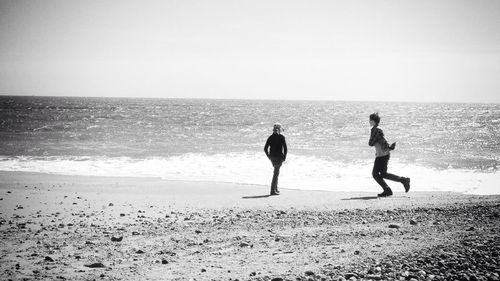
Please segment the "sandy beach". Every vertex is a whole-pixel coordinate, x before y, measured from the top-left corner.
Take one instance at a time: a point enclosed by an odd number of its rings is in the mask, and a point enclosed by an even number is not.
[[[282,190],[280,196],[268,196],[269,187],[223,183],[166,181],[154,178],[127,178],[67,176],[14,172],[0,172],[0,232],[1,238],[0,279],[5,280],[207,280],[477,280],[500,280],[500,245],[499,232],[500,196],[481,196],[439,192],[397,192],[390,198],[376,199],[377,188],[371,193]]]

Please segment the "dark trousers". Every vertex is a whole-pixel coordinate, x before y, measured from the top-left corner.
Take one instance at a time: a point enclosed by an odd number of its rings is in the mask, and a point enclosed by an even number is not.
[[[271,193],[273,193],[277,191],[278,187],[278,178],[281,165],[282,167],[283,158],[280,156],[271,156],[270,159],[272,164],[274,168],[273,176],[271,184]]]
[[[374,167],[373,165],[372,175],[373,177],[380,186],[385,190],[390,190],[390,188],[384,179],[387,179],[393,181],[402,182],[402,178],[398,176],[393,174],[387,173],[387,169],[389,158],[390,160],[390,155],[386,155],[388,156],[377,157],[375,158]]]

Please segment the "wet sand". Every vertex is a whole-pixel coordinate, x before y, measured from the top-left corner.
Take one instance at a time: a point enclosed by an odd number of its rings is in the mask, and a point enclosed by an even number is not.
[[[392,280],[443,280],[456,278],[466,280],[498,280],[500,271],[499,250],[500,196],[480,196],[438,192],[396,192],[392,198],[376,198],[377,189],[370,193],[281,190],[280,196],[268,196],[269,187],[219,183],[166,181],[161,179],[64,176],[14,172],[0,172],[0,233],[1,237],[0,279],[119,280],[293,280],[341,280],[345,279]]]

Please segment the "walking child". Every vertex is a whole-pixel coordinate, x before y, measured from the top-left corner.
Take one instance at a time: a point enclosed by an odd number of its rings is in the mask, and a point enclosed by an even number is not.
[[[395,149],[395,142],[389,145],[385,138],[382,130],[378,126],[380,122],[380,118],[377,113],[374,113],[369,116],[369,122],[372,127],[369,142],[369,146],[374,146],[376,151],[374,164],[372,172],[372,176],[383,189],[382,193],[378,194],[379,197],[387,197],[393,195],[393,192],[384,179],[386,179],[402,183],[407,193],[410,189],[410,178],[397,176],[393,174],[387,173],[387,168],[390,157],[390,151]]]

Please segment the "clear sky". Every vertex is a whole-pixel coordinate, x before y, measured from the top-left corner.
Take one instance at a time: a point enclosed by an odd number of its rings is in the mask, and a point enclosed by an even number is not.
[[[135,1],[119,0],[105,1],[39,0],[0,0],[0,94],[86,96],[129,96],[134,97],[284,99],[476,102],[500,102],[500,0],[440,0],[294,1],[251,0],[193,1]]]

